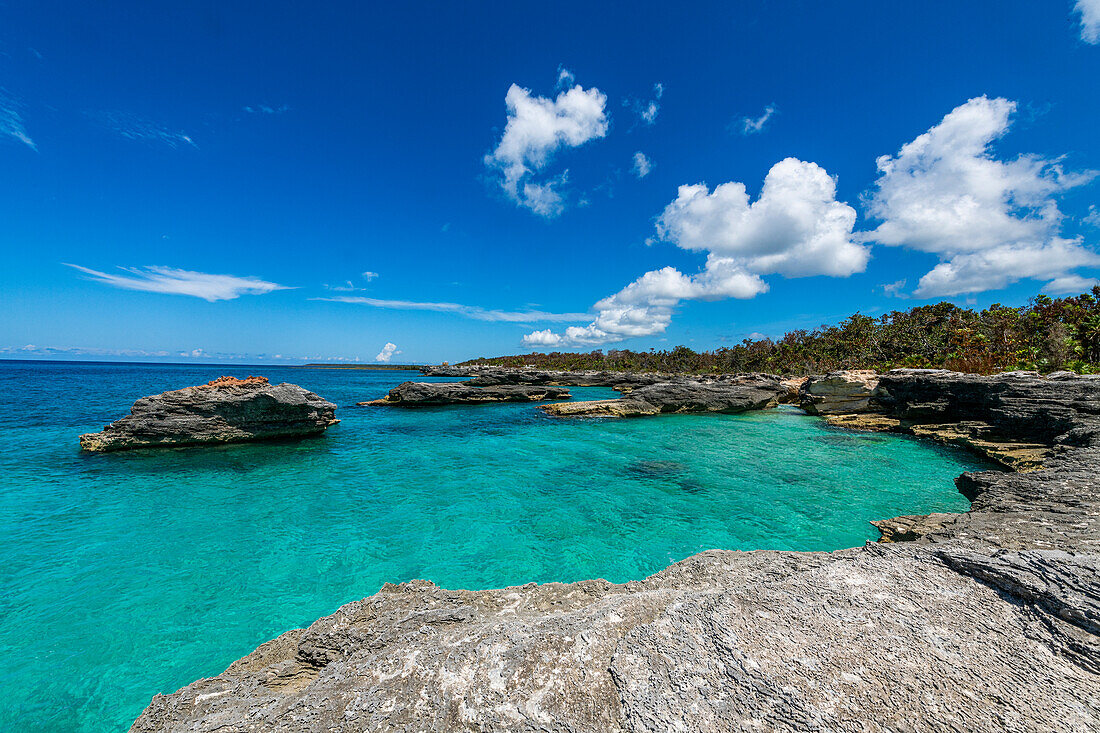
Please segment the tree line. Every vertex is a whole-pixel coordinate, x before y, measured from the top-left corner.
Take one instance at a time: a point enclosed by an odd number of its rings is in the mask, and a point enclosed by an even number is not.
[[[1100,374],[1100,284],[1087,293],[1059,299],[1039,294],[1019,308],[996,304],[979,311],[941,302],[872,317],[857,313],[838,324],[788,332],[782,338],[745,339],[737,345],[699,352],[682,345],[669,350],[636,351],[620,349],[603,351],[535,353],[468,360],[461,365],[531,366],[545,369],[637,371],[688,373],[762,372],[794,375],[820,373],[837,369],[941,368],[983,374],[1020,369],[1046,373],[1061,370]]]

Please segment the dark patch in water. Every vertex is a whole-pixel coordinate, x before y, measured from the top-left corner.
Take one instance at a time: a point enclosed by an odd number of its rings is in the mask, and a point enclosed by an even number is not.
[[[678,481],[679,486],[684,492],[695,495],[706,493],[708,491],[708,487],[695,480],[689,479]]]
[[[673,476],[687,471],[687,466],[680,462],[667,460],[640,460],[632,463],[626,469],[628,474],[640,478],[661,478]]]

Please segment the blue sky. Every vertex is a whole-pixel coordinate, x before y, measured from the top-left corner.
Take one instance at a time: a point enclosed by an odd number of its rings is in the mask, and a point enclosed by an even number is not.
[[[872,315],[946,298],[967,305],[1020,304],[1036,292],[1080,292],[1100,274],[1100,143],[1100,0],[893,3],[721,2],[680,9],[670,4],[474,4],[43,2],[0,5],[0,358],[102,358],[256,362],[347,359],[427,362],[542,349],[717,347],[743,338],[833,322],[857,310]]]

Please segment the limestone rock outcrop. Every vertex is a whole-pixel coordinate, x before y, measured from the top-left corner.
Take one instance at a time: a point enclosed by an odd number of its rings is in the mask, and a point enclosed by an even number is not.
[[[822,377],[811,377],[802,385],[801,398],[801,406],[807,413],[816,415],[847,414],[871,411],[871,399],[879,383],[879,376],[874,370],[841,370],[832,372]]]
[[[464,404],[478,404],[498,402],[530,402],[571,398],[569,390],[561,387],[508,385],[489,387],[473,387],[467,382],[437,382],[433,383],[419,382],[404,382],[391,390],[385,398],[358,403],[360,405],[413,407]]]
[[[130,449],[228,443],[317,435],[337,422],[334,404],[299,386],[286,383],[271,385],[265,377],[249,377],[243,380],[224,376],[204,385],[194,386],[141,398],[134,403],[130,414],[106,426],[102,432],[82,434],[79,439],[82,450],[104,452]]]

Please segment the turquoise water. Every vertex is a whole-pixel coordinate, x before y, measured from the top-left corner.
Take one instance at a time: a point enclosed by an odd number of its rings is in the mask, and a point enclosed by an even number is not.
[[[736,416],[666,416],[652,419],[563,421],[547,418],[528,404],[416,409],[353,408],[415,373],[287,369],[0,362],[0,590],[0,730],[113,731],[125,729],[156,692],[171,692],[197,678],[216,674],[262,642],[376,591],[384,582],[426,577],[445,587],[478,589],[526,582],[639,579],[704,548],[828,550],[861,544],[878,536],[867,520],[906,514],[967,509],[951,479],[981,463],[967,454],[899,437],[838,431],[791,408]],[[274,444],[89,455],[78,453],[76,437],[126,413],[136,397],[206,381],[225,373],[298,383],[338,403],[341,422],[323,438]],[[613,397],[611,390],[573,388],[575,398]]]

